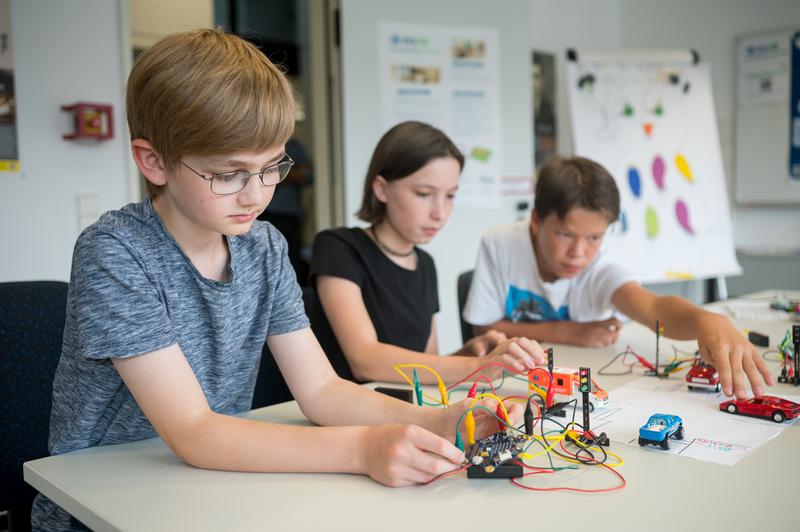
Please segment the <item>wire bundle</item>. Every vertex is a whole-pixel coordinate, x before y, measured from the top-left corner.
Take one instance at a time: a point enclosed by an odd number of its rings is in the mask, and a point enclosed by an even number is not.
[[[417,390],[419,404],[427,406],[448,406],[453,391],[468,390],[468,398],[472,399],[470,406],[459,418],[455,427],[456,445],[463,449],[461,433],[463,427],[468,444],[474,445],[474,412],[483,410],[496,419],[504,430],[515,432],[526,437],[529,443],[515,461],[527,471],[522,478],[528,478],[544,474],[555,474],[561,471],[598,466],[613,474],[619,481],[613,486],[595,489],[586,489],[567,486],[539,487],[526,484],[517,479],[510,479],[513,485],[532,491],[569,491],[585,493],[599,493],[619,490],[625,487],[627,481],[616,469],[624,464],[624,459],[594,443],[594,436],[575,421],[577,399],[567,402],[561,409],[572,406],[572,420],[565,425],[547,414],[546,397],[550,397],[549,386],[546,394],[532,388],[527,376],[511,367],[491,362],[449,386],[445,385],[436,371],[427,366],[415,364],[403,364],[393,367],[407,383]],[[437,380],[440,396],[438,400],[422,392],[415,373],[413,380],[403,370],[412,368],[430,371]],[[497,394],[507,377],[529,383],[529,396],[515,395],[501,397]],[[510,424],[505,402],[520,402],[525,404],[525,423],[518,428]],[[500,383],[495,387],[491,380],[480,372],[491,367],[499,367],[503,369]],[[467,461],[459,467],[433,478],[425,484],[456,474],[469,468],[472,464]],[[498,407],[495,411],[480,403],[481,399],[491,399],[497,402]],[[477,385],[483,380],[492,391],[476,393]],[[547,457],[547,463],[542,465],[532,465],[528,462],[542,456]],[[535,445],[542,449],[532,455],[530,450]],[[469,379],[474,379],[470,388],[462,387]],[[567,465],[558,466],[554,460],[565,461]],[[548,431],[545,427],[546,422],[553,425]],[[540,367],[532,371],[546,371]],[[539,435],[535,430],[538,426]]]

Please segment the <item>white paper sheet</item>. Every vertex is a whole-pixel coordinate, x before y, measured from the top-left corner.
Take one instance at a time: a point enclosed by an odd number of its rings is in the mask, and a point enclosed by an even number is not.
[[[769,420],[729,414],[719,410],[719,404],[727,399],[723,394],[703,391],[688,391],[682,379],[663,380],[652,377],[644,377],[609,392],[610,402],[608,407],[594,412],[592,416],[592,429],[594,433],[604,432],[615,442],[638,446],[639,429],[651,415],[658,413],[679,415],[682,419],[685,431],[684,440],[671,439],[671,448],[667,451],[655,446],[645,446],[653,452],[673,454],[719,464],[732,465],[758,446],[779,435],[791,421],[778,424]],[[800,403],[800,397],[781,394],[779,396]]]

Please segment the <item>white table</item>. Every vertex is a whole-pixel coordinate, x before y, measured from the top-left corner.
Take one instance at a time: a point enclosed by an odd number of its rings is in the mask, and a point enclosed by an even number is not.
[[[565,492],[535,493],[514,486],[505,480],[469,480],[463,473],[423,487],[388,489],[363,476],[336,474],[256,474],[200,470],[183,464],[158,438],[121,445],[99,447],[29,462],[24,465],[25,480],[89,526],[99,530],[442,530],[490,531],[517,528],[563,530],[583,525],[595,530],[800,530],[796,492],[800,487],[800,426],[790,426],[777,438],[756,449],[734,466],[723,466],[613,443],[612,450],[622,455],[626,462],[621,471],[629,483],[624,490],[605,494],[581,494]],[[557,346],[555,363],[566,366],[588,365],[597,369],[629,343],[639,352],[646,355],[654,351],[654,334],[637,324],[627,324],[617,345],[599,350]],[[252,411],[252,418],[292,424],[307,424],[294,402]],[[741,323],[740,326],[768,333],[773,344],[787,330],[788,322]],[[576,485],[597,485],[600,468],[594,468],[575,479]],[[601,378],[604,387],[611,389],[639,375]],[[779,383],[772,392],[797,395],[800,389]],[[688,348],[694,343],[662,341],[662,352],[669,357],[671,343]],[[616,481],[609,473],[601,482],[610,486]]]

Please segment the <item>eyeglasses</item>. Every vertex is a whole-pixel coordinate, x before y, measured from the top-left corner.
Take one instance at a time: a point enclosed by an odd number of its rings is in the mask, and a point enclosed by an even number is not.
[[[181,163],[194,173],[203,179],[209,182],[212,193],[219,195],[229,195],[237,193],[244,189],[252,176],[258,175],[263,186],[272,186],[276,185],[285,179],[294,163],[294,162],[287,154],[284,159],[277,163],[263,168],[258,172],[252,173],[242,170],[230,172],[211,174],[210,177],[200,173],[181,160]]]

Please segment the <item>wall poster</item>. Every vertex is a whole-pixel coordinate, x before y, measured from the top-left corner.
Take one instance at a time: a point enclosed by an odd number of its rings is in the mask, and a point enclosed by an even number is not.
[[[383,132],[402,121],[418,120],[439,128],[449,135],[463,153],[466,160],[456,200],[459,204],[496,209],[501,203],[502,152],[499,99],[498,42],[496,30],[489,29],[391,23],[381,23],[379,27],[379,81]]]
[[[18,157],[14,76],[11,39],[10,0],[0,0],[0,172],[19,172],[20,168]]]

